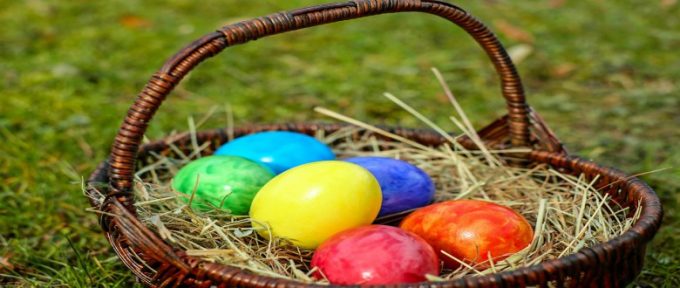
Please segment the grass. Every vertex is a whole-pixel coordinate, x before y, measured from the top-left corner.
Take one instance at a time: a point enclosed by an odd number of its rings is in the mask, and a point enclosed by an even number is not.
[[[0,286],[15,284],[24,286],[129,287],[136,282],[119,262],[99,232],[95,215],[85,211],[87,204],[80,191],[81,182],[106,155],[117,128],[138,90],[165,59],[192,40],[229,22],[320,2],[311,0],[205,1],[200,4],[183,0],[149,1],[30,1],[0,1],[0,95],[0,258]],[[673,0],[637,1],[486,1],[460,3],[490,26],[515,55],[531,50],[518,65],[526,85],[529,103],[542,114],[571,152],[636,174],[670,166],[670,170],[642,176],[662,197],[666,213],[664,225],[648,250],[646,266],[636,283],[644,287],[680,287],[680,176],[680,101],[680,17],[680,4]],[[175,90],[146,133],[152,139],[186,127],[186,117],[205,114],[211,106],[230,104],[239,123],[295,121],[319,119],[310,108],[319,104],[375,124],[414,126],[419,124],[379,95],[386,91],[394,92],[444,127],[448,127],[446,100],[429,70],[433,65],[441,70],[477,128],[504,113],[496,78],[485,56],[460,30],[443,21],[421,14],[398,14],[353,21],[281,35],[231,48],[201,66]]]

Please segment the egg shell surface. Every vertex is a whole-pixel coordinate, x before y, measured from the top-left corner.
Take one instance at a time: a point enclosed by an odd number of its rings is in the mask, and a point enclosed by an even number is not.
[[[261,189],[254,199],[250,212],[253,227],[264,237],[271,237],[266,225],[270,227],[273,236],[291,240],[293,244],[306,249],[313,249],[333,235],[344,230],[369,224],[374,221],[380,208],[382,198],[378,182],[369,171],[355,164],[342,161],[322,161],[302,165],[286,171],[276,176]]]
[[[427,241],[438,252],[443,251],[473,266],[480,271],[489,267],[488,255],[490,255],[495,263],[504,259],[528,246],[533,238],[532,227],[523,216],[510,208],[490,202],[477,200],[453,200],[436,203],[419,209],[405,218],[400,225],[402,229],[415,233]],[[440,258],[451,268],[457,268],[460,264],[446,255],[440,254]]]
[[[371,225],[343,231],[335,235],[321,245],[315,252],[310,265],[319,269],[314,276],[321,279],[324,275],[332,284],[347,285],[412,283],[426,281],[426,274],[439,275],[439,261],[437,255],[431,246],[421,238],[414,234],[395,227],[382,225]]]
[[[435,191],[435,187],[433,182],[427,173],[421,169],[405,161],[384,157],[352,157],[344,160],[362,166],[371,172],[379,182],[383,196],[382,205],[381,209],[379,213],[379,217],[412,209],[424,206],[433,201]]]
[[[199,211],[207,211],[214,207],[230,210],[233,215],[247,215],[252,201],[256,194],[274,175],[268,168],[248,159],[232,156],[208,156],[193,161],[182,167],[174,177],[172,183],[173,189],[189,196],[182,199],[188,202],[193,193],[194,197],[191,201],[191,207]]]
[[[328,160],[334,160],[335,156],[330,148],[326,145],[313,137],[300,133],[285,131],[266,131],[252,134],[237,138],[221,146],[213,155],[230,155],[243,157],[264,164],[277,174],[294,167],[304,164],[312,162]]]

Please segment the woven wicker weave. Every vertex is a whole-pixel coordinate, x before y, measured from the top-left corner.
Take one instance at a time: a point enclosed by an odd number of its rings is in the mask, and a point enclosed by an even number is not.
[[[150,286],[239,287],[328,287],[257,275],[234,267],[201,261],[171,247],[136,218],[132,193],[133,179],[136,163],[145,161],[151,152],[168,153],[170,141],[181,149],[191,149],[189,135],[159,141],[139,146],[149,122],[165,98],[183,77],[198,64],[228,47],[271,35],[313,26],[372,15],[400,12],[423,12],[445,18],[465,30],[485,51],[494,65],[501,81],[502,93],[506,101],[508,114],[480,131],[480,136],[492,147],[532,147],[532,152],[520,155],[529,163],[547,163],[564,173],[583,174],[590,179],[600,176],[594,185],[624,207],[642,209],[640,218],[629,231],[614,239],[561,258],[507,272],[448,281],[403,285],[398,287],[520,287],[531,285],[566,287],[583,286],[602,287],[621,286],[633,280],[639,273],[643,264],[646,245],[658,230],[662,216],[662,207],[656,194],[644,182],[616,170],[568,155],[540,117],[532,111],[526,103],[521,82],[513,63],[495,36],[480,22],[461,8],[445,2],[433,0],[356,0],[351,2],[321,5],[262,17],[226,26],[195,41],[168,60],[162,68],[152,76],[130,109],[115,139],[109,159],[100,165],[87,182],[92,206],[101,210],[101,224],[107,238],[122,261],[142,282]],[[266,130],[288,130],[311,134],[320,128],[332,133],[343,125],[303,124],[259,125],[235,128],[235,136]],[[395,128],[387,128],[393,132],[426,145],[438,145],[446,140],[432,131]],[[228,139],[225,129],[197,133],[198,142],[212,142],[210,152]],[[474,148],[470,140],[462,139],[462,144]],[[95,198],[100,193],[107,196],[102,199]]]

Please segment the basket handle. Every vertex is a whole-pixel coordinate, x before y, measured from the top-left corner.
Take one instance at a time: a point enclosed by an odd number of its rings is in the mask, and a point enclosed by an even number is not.
[[[502,93],[506,101],[509,117],[508,121],[512,144],[516,147],[529,146],[529,112],[520,78],[513,63],[495,35],[482,23],[462,9],[449,3],[435,0],[355,0],[349,2],[320,5],[287,12],[278,13],[226,26],[195,41],[170,58],[159,71],[154,74],[139,94],[124,120],[113,143],[110,158],[110,188],[106,198],[116,197],[119,202],[130,203],[131,191],[137,151],[149,122],[166,97],[188,72],[204,60],[220,52],[227,47],[248,42],[262,37],[313,26],[373,15],[400,12],[422,12],[440,16],[458,25],[474,38],[485,51],[493,63],[501,81]]]

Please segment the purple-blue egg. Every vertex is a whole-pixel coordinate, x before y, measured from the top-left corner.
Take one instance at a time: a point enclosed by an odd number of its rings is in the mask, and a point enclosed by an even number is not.
[[[344,160],[359,165],[371,172],[378,181],[382,191],[383,197],[382,206],[378,216],[383,216],[428,205],[433,200],[435,192],[434,183],[426,172],[415,166],[407,162],[391,158],[381,157],[355,157]]]
[[[312,162],[328,160],[334,160],[335,156],[330,148],[326,145],[313,137],[300,133],[285,131],[266,131],[252,134],[237,138],[221,146],[213,155],[225,155],[238,156],[252,160],[262,164],[271,169],[275,174],[279,174],[288,169],[304,164]]]

